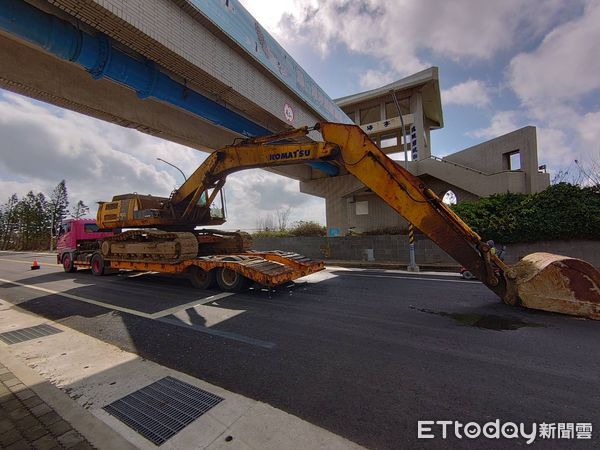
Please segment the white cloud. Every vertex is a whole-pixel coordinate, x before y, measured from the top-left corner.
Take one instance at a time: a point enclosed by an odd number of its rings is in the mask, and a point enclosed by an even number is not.
[[[508,71],[510,85],[525,105],[535,108],[540,106],[557,105],[575,102],[585,95],[600,88],[600,60],[597,56],[600,39],[600,1],[589,1],[581,17],[557,27],[546,36],[540,46],[532,52],[519,54],[512,59]]]
[[[439,57],[457,60],[469,59],[488,60],[501,51],[511,48],[515,43],[530,40],[544,32],[568,6],[558,0],[547,0],[532,2],[525,0],[507,0],[500,2],[488,2],[477,0],[456,0],[452,2],[440,2],[369,0],[356,1],[340,0],[288,0],[282,4],[257,0],[243,0],[244,5],[254,14],[257,19],[285,45],[302,41],[311,48],[317,48],[322,55],[326,55],[338,44],[344,45],[349,51],[377,57],[398,74],[406,75],[424,68],[430,64],[423,55],[424,50]],[[275,18],[281,13],[281,21]]]
[[[450,88],[442,91],[442,99],[443,105],[449,105],[453,104],[460,105],[467,105],[479,107],[488,106],[491,101],[488,93],[488,89],[482,81],[478,80],[469,79]]]
[[[567,133],[563,130],[554,128],[542,127],[537,127],[538,156],[538,161],[542,164],[546,164],[553,169],[568,166],[572,163],[575,158],[575,152],[569,141]]]
[[[579,133],[579,136],[588,151],[596,152],[600,152],[600,110],[595,112],[589,112],[582,116],[577,125],[577,129]]]
[[[494,114],[488,127],[469,132],[468,135],[473,137],[491,139],[513,131],[519,127],[519,113],[515,111],[499,111]]]
[[[363,90],[368,90],[380,87],[393,82],[396,78],[393,73],[388,71],[384,71],[369,69],[359,77],[359,84]]]
[[[290,222],[301,220],[311,220],[325,224],[325,203],[323,199],[299,192],[298,181],[259,169],[254,169],[241,172],[228,176],[225,190],[228,210],[231,219],[235,213],[235,221],[229,220],[223,227],[227,229],[238,228],[249,230],[256,229],[258,220],[274,213],[291,209]]]

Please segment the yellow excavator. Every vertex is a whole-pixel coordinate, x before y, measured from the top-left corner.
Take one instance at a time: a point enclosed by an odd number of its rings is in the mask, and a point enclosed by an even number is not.
[[[533,253],[514,265],[505,265],[491,250],[489,246],[428,188],[416,177],[385,155],[358,126],[325,122],[320,122],[312,128],[305,127],[278,134],[245,140],[214,152],[196,170],[185,183],[168,198],[131,194],[117,196],[110,202],[101,203],[96,222],[103,229],[138,228],[103,239],[101,246],[102,258],[118,268],[155,267],[158,262],[163,271],[168,265],[191,268],[200,286],[208,286],[212,279],[212,265],[190,261],[222,261],[221,275],[233,276],[238,269],[225,257],[215,255],[236,255],[228,258],[251,258],[249,237],[243,233],[228,233],[206,230],[196,230],[196,226],[221,224],[225,222],[222,189],[228,174],[248,168],[265,168],[318,161],[326,161],[339,166],[352,174],[480,280],[507,304],[592,318],[600,320],[600,272],[586,261],[545,253]],[[313,130],[320,132],[324,140],[299,143],[292,140],[307,136]],[[302,276],[323,268],[322,264],[308,264],[295,275]],[[266,273],[260,281],[267,284],[275,284],[275,276]],[[278,257],[261,255],[272,261]],[[215,206],[220,195],[221,206]]]

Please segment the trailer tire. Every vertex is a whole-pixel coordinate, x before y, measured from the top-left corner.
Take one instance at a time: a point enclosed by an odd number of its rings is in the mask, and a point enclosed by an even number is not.
[[[75,267],[73,259],[71,254],[69,253],[65,253],[62,257],[62,263],[64,271],[68,273],[72,273],[76,271],[78,267]]]
[[[101,276],[105,274],[104,260],[103,259],[102,255],[98,253],[95,253],[92,257],[90,263],[91,267],[91,271],[94,276]]]
[[[188,275],[189,279],[193,286],[199,289],[208,289],[215,286],[215,271],[213,270],[206,271],[196,266],[191,266],[188,271]]]
[[[462,278],[466,280],[471,280],[475,278],[475,277],[470,271],[466,270],[461,273]]]
[[[223,267],[216,270],[216,280],[221,290],[228,292],[239,292],[250,286],[250,280],[246,277],[235,271],[231,269]]]

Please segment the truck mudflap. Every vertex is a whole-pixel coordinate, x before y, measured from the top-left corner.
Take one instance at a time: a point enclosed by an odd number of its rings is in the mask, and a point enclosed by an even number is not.
[[[273,287],[319,271],[325,268],[323,261],[316,261],[296,253],[277,251],[259,252],[252,251],[236,254],[203,256],[174,263],[157,263],[142,261],[118,261],[112,260],[108,262],[111,268],[116,269],[143,271],[152,271],[168,273],[184,273],[194,266],[206,271],[221,268],[228,268],[264,286]]]

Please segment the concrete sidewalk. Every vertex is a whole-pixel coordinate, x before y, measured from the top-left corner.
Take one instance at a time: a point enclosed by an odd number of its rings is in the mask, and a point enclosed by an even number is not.
[[[223,401],[195,420],[161,445],[160,448],[177,449],[220,449],[224,448],[247,449],[277,449],[292,448],[315,449],[358,449],[362,447],[337,435],[269,405],[234,393],[172,369],[157,364],[64,326],[25,311],[2,300],[0,304],[0,333],[46,324],[61,330],[58,333],[10,345],[0,342],[1,384],[0,448],[22,449],[86,448],[111,449],[158,448],[154,444],[105,411],[104,406],[165,377],[172,377],[221,397]]]

